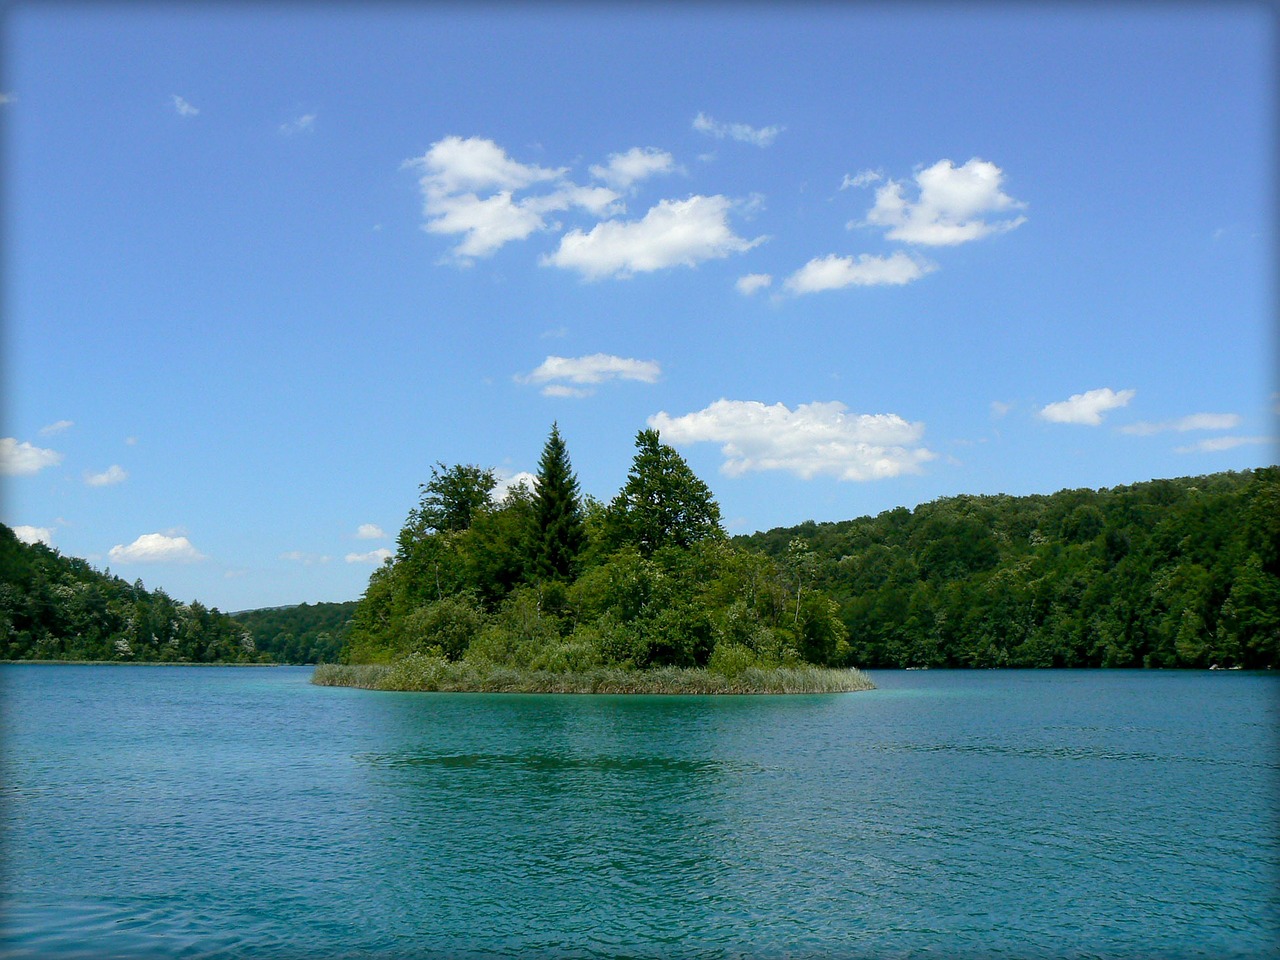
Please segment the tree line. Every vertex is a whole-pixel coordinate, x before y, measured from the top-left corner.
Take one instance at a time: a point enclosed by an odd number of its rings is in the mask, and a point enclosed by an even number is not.
[[[1043,496],[958,496],[849,521],[780,528],[740,540],[776,558],[806,556],[815,583],[836,599],[852,662],[865,667],[1214,667],[1272,668],[1280,666],[1280,469],[1274,467],[1148,482],[1099,490],[1067,490]]]
[[[517,486],[499,500],[494,472],[471,465],[436,465],[398,537],[396,555],[373,574],[361,600],[225,614],[113,576],[41,544],[26,544],[0,524],[0,659],[32,659],[205,662],[384,663],[412,654],[565,671],[601,665],[746,667],[801,663],[867,667],[1280,667],[1280,469],[1275,467],[1036,496],[960,496],[844,522],[805,524],[729,539],[709,489],[653,430],[640,431],[627,483],[608,504],[581,494],[562,437],[553,425],[532,487]]]
[[[137,662],[270,662],[270,657],[258,650],[252,634],[229,616],[198,603],[178,603],[161,589],[147,590],[140,580],[132,583],[95,569],[82,559],[67,557],[45,545],[21,543],[12,529],[0,523],[0,660],[83,660]]]
[[[338,663],[345,642],[348,626],[356,605],[356,601],[344,601],[294,605],[234,612],[229,614],[252,635],[257,649],[279,663],[290,664]]]

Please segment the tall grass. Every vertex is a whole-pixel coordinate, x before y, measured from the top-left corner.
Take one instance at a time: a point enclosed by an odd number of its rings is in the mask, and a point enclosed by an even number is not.
[[[851,692],[875,688],[865,673],[855,669],[835,669],[810,666],[774,667],[750,667],[730,674],[702,668],[659,667],[645,670],[604,666],[576,672],[563,672],[523,669],[462,661],[452,662],[436,657],[413,655],[390,664],[354,665],[320,664],[312,675],[313,684],[390,691],[528,693],[662,694],[805,694]]]

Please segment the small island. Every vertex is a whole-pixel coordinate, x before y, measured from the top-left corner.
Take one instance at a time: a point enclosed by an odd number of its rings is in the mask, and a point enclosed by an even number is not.
[[[496,472],[476,466],[436,464],[398,537],[396,554],[375,571],[351,621],[343,663],[318,665],[313,683],[400,691],[695,694],[826,693],[872,689],[867,675],[848,665],[850,653],[837,602],[813,585],[817,557],[799,540],[781,561],[728,540],[711,490],[653,429],[641,430],[624,488],[607,504],[581,494],[563,439],[553,423],[532,484],[511,484],[499,499]]]

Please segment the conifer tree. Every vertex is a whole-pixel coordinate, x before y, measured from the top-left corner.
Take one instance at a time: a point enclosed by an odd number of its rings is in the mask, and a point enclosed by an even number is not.
[[[573,473],[565,444],[554,422],[539,463],[536,487],[531,565],[534,576],[540,579],[572,579],[574,565],[586,539],[577,480]]]
[[[625,486],[609,507],[606,522],[612,540],[616,545],[633,544],[645,557],[667,546],[686,548],[701,540],[724,535],[720,523],[720,510],[710,490],[673,448],[661,442],[658,430],[648,429],[639,432],[636,441],[637,452]]]

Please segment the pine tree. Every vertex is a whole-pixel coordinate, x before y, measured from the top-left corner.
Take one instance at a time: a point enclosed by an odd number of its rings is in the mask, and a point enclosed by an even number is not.
[[[572,579],[575,562],[583,546],[585,534],[577,480],[572,471],[565,444],[559,433],[557,426],[554,422],[539,463],[536,487],[531,565],[534,576],[540,579]]]

